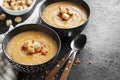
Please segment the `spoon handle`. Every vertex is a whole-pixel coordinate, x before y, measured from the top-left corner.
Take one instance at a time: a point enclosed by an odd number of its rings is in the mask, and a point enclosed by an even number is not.
[[[45,78],[45,80],[53,80],[53,79],[56,74],[63,66],[72,54],[74,51],[72,50],[71,49],[70,53],[67,53],[64,58],[61,59],[57,64],[50,72]]]
[[[77,51],[75,51],[69,59],[64,69],[64,71],[63,71],[61,76],[59,80],[67,80],[67,78],[71,69],[74,62]]]

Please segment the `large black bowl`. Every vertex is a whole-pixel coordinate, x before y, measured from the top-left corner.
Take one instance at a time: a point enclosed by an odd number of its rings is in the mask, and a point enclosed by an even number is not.
[[[2,47],[3,51],[3,53],[6,57],[9,62],[13,67],[14,68],[19,71],[25,72],[28,73],[33,73],[41,71],[51,66],[52,62],[53,64],[54,62],[56,59],[56,58],[60,51],[61,47],[61,41],[58,34],[52,29],[51,28],[36,24],[26,24],[28,25],[23,25],[16,28],[9,32],[5,37],[3,41]],[[58,50],[55,56],[53,57],[55,58],[53,58],[47,62],[42,64],[34,65],[26,65],[20,64],[15,62],[11,59],[10,58],[7,54],[6,52],[6,48],[9,41],[16,35],[22,32],[26,32],[24,31],[38,31],[43,32],[49,35],[56,41],[58,46]]]
[[[82,0],[45,0],[41,2],[40,11],[40,16],[41,16],[43,11],[45,7],[51,4],[56,2],[67,1],[75,3],[80,5],[86,10],[88,18],[86,22],[83,24],[77,27],[68,29],[63,29],[54,27],[50,25],[43,21],[41,17],[40,18],[40,24],[42,25],[46,25],[52,28],[57,31],[63,41],[68,41],[68,40],[73,38],[76,34],[78,34],[83,30],[87,23],[90,15],[90,9],[86,2],[85,2]]]

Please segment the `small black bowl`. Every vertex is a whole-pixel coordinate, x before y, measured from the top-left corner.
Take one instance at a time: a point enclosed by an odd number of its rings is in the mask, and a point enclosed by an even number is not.
[[[19,71],[29,73],[33,73],[37,72],[42,71],[51,66],[52,66],[52,65],[55,61],[60,51],[61,47],[61,41],[58,34],[52,29],[48,27],[37,24],[26,24],[28,25],[23,25],[16,28],[9,32],[5,37],[2,44],[3,53],[6,57],[9,62],[13,67],[14,68]],[[16,35],[22,32],[26,32],[24,31],[38,31],[43,32],[49,35],[56,41],[58,46],[58,50],[56,54],[52,59],[45,63],[36,65],[25,65],[17,63],[11,59],[10,58],[7,54],[6,52],[6,48],[9,41]]]
[[[42,16],[42,13],[45,7],[53,3],[58,2],[59,2],[63,1],[61,2],[65,1],[72,2],[80,5],[86,10],[87,14],[87,21],[83,24],[77,27],[72,28],[68,29],[57,28],[52,26],[48,24],[43,20],[42,19],[41,17],[40,18],[40,24],[42,25],[46,25],[54,29],[55,31],[56,29],[56,33],[57,31],[63,41],[68,41],[68,40],[73,38],[76,34],[78,34],[83,30],[87,23],[89,19],[90,13],[90,9],[86,2],[85,2],[82,0],[49,0],[51,1],[47,0],[45,0],[41,2],[40,11],[40,16],[41,16]]]

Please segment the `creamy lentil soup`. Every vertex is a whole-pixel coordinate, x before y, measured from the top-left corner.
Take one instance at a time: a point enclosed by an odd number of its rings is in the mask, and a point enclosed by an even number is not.
[[[67,2],[68,1],[64,2],[56,2],[49,5],[43,10],[42,14],[41,18],[42,16],[43,21],[44,21],[48,24],[57,28],[72,28],[77,27],[81,25],[87,21],[87,13],[86,11],[82,6],[72,2]]]
[[[56,41],[51,37],[48,35],[42,32],[32,31],[25,31],[27,32],[23,32],[13,37],[9,42],[7,46],[7,47],[6,51],[9,57],[14,61],[21,64],[28,65],[35,65],[44,63],[48,61],[54,57],[56,55],[58,48]]]

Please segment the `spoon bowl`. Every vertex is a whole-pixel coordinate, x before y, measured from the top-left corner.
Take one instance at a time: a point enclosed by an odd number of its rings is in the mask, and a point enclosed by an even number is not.
[[[73,39],[70,45],[72,50],[80,50],[82,47],[83,49],[83,47],[85,44],[87,39],[85,35],[83,34],[81,34],[79,35]]]

